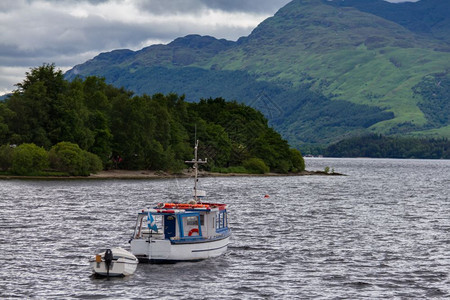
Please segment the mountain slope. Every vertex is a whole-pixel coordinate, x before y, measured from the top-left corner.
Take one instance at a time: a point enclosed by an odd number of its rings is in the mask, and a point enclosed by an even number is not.
[[[449,17],[450,5],[450,1],[434,0],[422,0],[416,3],[412,3],[408,2],[399,4],[390,3],[382,0],[374,1],[347,0],[345,1],[334,1],[329,3],[331,4],[346,7],[354,7],[361,11],[373,14],[401,25],[413,32],[443,41],[450,45],[450,22]]]
[[[443,47],[438,41],[431,42],[410,32],[399,25],[348,7],[334,7],[319,1],[302,1],[296,0],[285,6],[273,17],[265,21],[256,28],[248,38],[242,39],[240,47],[242,51],[234,55],[227,61],[223,54],[215,58],[226,66],[233,66],[233,62],[240,61],[239,65],[267,80],[279,80],[291,82],[295,85],[308,84],[313,88],[331,98],[379,107],[395,114],[396,118],[376,125],[374,129],[387,133],[400,124],[409,122],[414,126],[426,126],[427,120],[417,105],[418,98],[413,96],[412,87],[419,83],[423,76],[437,72],[444,72],[450,66],[449,53],[432,50],[438,46]]]
[[[304,143],[329,143],[347,136],[371,131],[387,134],[397,134],[402,133],[450,136],[450,121],[439,114],[437,110],[447,109],[450,60],[449,45],[442,39],[438,39],[428,32],[424,34],[407,28],[405,24],[413,24],[411,12],[403,22],[387,19],[381,12],[394,7],[406,7],[399,4],[387,4],[380,0],[356,1],[294,0],[256,27],[250,35],[233,42],[195,35],[180,38],[167,45],[150,46],[139,51],[120,50],[102,54],[84,64],[77,66],[66,74],[67,78],[92,75],[104,76],[109,83],[125,87],[139,93],[173,92],[183,94],[190,100],[219,96],[244,102],[262,110],[274,126],[295,146]],[[407,3],[415,13],[430,8],[422,2],[432,2],[436,0],[423,0],[416,3]],[[427,93],[438,81],[444,92]],[[436,100],[433,95],[439,95],[440,108],[434,108]],[[444,24],[449,20],[446,16],[439,24]]]

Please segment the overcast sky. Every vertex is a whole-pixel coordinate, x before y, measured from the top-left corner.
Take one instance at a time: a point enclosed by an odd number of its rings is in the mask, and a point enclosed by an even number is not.
[[[60,69],[64,71],[93,57],[102,52],[125,48],[135,50],[154,44],[167,43],[176,38],[191,34],[209,35],[219,38],[234,40],[247,35],[262,21],[273,14],[291,0],[78,0],[0,0],[0,95],[12,91],[15,84],[23,81],[26,72],[45,63],[54,63]],[[390,0],[390,2],[404,2],[404,0]]]

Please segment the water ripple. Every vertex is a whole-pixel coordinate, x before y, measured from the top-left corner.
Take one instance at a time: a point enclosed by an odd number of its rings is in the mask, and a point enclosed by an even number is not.
[[[0,298],[40,298],[53,299],[70,298],[93,299],[114,298],[137,299],[143,298],[188,299],[258,299],[301,298],[338,299],[449,298],[450,240],[449,161],[349,159],[308,159],[308,169],[321,170],[328,166],[349,176],[337,177],[307,176],[303,177],[205,178],[201,180],[202,187],[209,191],[209,196],[228,203],[233,237],[229,251],[219,258],[195,263],[182,263],[167,265],[140,265],[132,277],[108,280],[92,278],[87,259],[100,249],[110,246],[121,246],[127,248],[136,212],[157,202],[181,200],[178,195],[189,195],[192,181],[184,179],[175,180],[47,181],[0,181],[0,261],[3,268],[0,277]]]

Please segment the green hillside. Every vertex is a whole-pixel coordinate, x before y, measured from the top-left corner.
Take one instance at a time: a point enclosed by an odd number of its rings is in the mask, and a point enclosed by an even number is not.
[[[222,97],[243,102],[261,110],[276,129],[295,147],[308,143],[328,144],[350,136],[373,132],[387,135],[402,134],[450,137],[449,105],[450,75],[450,47],[445,37],[449,17],[440,12],[449,4],[440,5],[440,10],[428,9],[436,0],[423,0],[416,3],[392,4],[379,0],[357,1],[294,0],[255,28],[250,35],[233,42],[195,35],[180,38],[167,45],[154,45],[136,52],[121,50],[104,53],[66,73],[67,78],[92,75],[104,76],[108,83],[125,87],[139,93],[173,92],[186,95],[186,100],[195,101],[201,98]],[[396,20],[390,9],[406,11]],[[414,20],[421,12],[423,17],[419,21]]]
[[[448,17],[450,9],[450,2],[439,0],[424,0],[414,3],[409,2],[398,4],[393,4],[383,0],[373,1],[346,0],[344,1],[337,1],[329,2],[329,4],[346,7],[354,7],[361,11],[376,15],[401,25],[411,31],[430,38],[438,39],[450,45],[450,21]]]

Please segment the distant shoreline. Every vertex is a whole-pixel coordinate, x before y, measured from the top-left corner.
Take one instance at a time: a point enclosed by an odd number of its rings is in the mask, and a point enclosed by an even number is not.
[[[143,170],[139,171],[127,170],[108,170],[106,171],[101,171],[95,174],[91,174],[90,176],[27,176],[5,175],[0,175],[0,179],[25,179],[29,180],[38,179],[48,180],[59,179],[63,180],[70,179],[105,179],[103,180],[112,179],[160,179],[183,178],[190,178],[194,176],[194,173],[186,170],[181,173],[176,173],[174,174],[161,171],[155,171]],[[319,175],[326,176],[341,176],[344,174],[336,173],[327,173],[323,171],[305,171],[298,173],[271,173],[259,174],[237,173],[217,173],[215,172],[199,171],[199,177],[264,177],[301,176]]]

